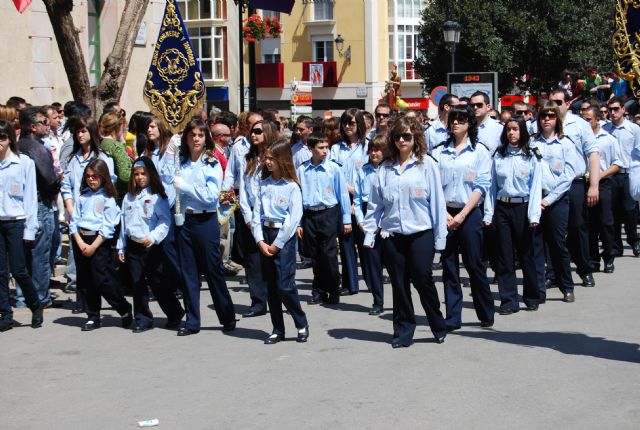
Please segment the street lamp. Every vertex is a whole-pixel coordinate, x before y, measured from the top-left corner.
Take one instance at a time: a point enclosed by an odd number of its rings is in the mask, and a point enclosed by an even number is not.
[[[451,53],[451,72],[454,73],[455,71],[455,54],[456,46],[460,40],[460,36],[461,28],[460,24],[450,19],[444,23],[442,28],[447,50]]]
[[[351,63],[351,46],[349,45],[345,51],[344,47],[344,43],[345,41],[341,34],[338,34],[338,35],[334,41],[336,45],[336,48],[340,57],[345,59],[346,63],[349,64]]]

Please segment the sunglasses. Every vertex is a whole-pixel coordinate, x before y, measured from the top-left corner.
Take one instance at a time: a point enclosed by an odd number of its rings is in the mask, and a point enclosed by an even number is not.
[[[622,108],[618,106],[619,107],[610,107],[609,110],[611,112],[617,112]]]
[[[85,178],[91,180],[96,180],[100,179],[100,175],[98,174],[91,174],[87,173],[86,175],[85,173]]]
[[[344,126],[348,126],[355,127],[356,125],[356,121],[354,120],[350,121],[347,121],[343,123]]]
[[[522,116],[526,115],[528,111],[526,110],[517,110],[513,113],[516,115],[518,115]]]
[[[375,117],[378,118],[389,118],[390,116],[390,114],[388,113],[379,113],[375,114]]]
[[[540,116],[541,119],[556,119],[557,117],[555,113],[551,112],[547,112],[545,113],[541,113]]]
[[[394,141],[397,142],[402,138],[403,141],[408,142],[413,140],[413,135],[410,133],[403,133],[401,134],[395,134],[392,136]]]
[[[495,119],[499,118],[495,115],[490,115],[489,114],[490,118]]]
[[[481,108],[486,104],[482,103],[472,103],[469,105],[473,108]]]
[[[603,114],[607,114],[608,112],[608,110],[606,109],[602,110],[600,110],[600,113]]]
[[[561,106],[565,103],[564,102],[563,100],[550,100],[548,101],[556,104],[556,106]]]
[[[251,130],[251,134],[257,135],[261,135],[263,134],[263,130],[258,128],[255,128]]]
[[[34,124],[48,125],[49,124],[49,120],[45,118],[45,119],[39,121],[35,121]]]
[[[9,139],[9,138],[8,134],[4,133],[0,133],[0,141],[4,141]]]
[[[470,118],[464,117],[454,117],[451,119],[451,123],[456,122],[459,124],[464,124],[468,123],[469,119]]]

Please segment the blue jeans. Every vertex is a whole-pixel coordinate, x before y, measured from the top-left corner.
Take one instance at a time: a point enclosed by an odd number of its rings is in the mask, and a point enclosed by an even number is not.
[[[13,312],[11,307],[8,282],[9,268],[6,262],[10,263],[12,273],[17,285],[21,286],[24,292],[26,303],[31,310],[35,310],[40,304],[37,292],[32,282],[27,268],[23,238],[25,223],[24,219],[17,221],[0,221],[0,318],[5,321],[12,321],[13,317]]]
[[[52,303],[49,287],[51,271],[50,259],[54,226],[54,212],[50,205],[38,202],[38,215],[37,215],[39,227],[36,233],[34,242],[32,243],[30,253],[27,253],[27,266],[29,270],[33,284],[36,289],[40,300],[43,304],[48,305]],[[26,307],[24,295],[20,286],[16,286],[16,307],[21,308]]]

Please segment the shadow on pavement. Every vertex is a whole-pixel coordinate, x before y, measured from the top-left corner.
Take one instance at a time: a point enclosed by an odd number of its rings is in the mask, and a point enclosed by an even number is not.
[[[532,347],[548,348],[569,355],[581,355],[604,359],[634,363],[640,363],[640,344],[622,342],[598,337],[593,337],[580,333],[546,332],[508,332],[496,331],[474,332],[456,331],[456,335]]]
[[[248,328],[237,326],[236,329],[230,332],[224,333],[226,336],[244,339],[249,339],[260,340],[262,341],[268,337],[270,333],[266,331],[255,329]],[[219,327],[202,327],[200,331],[222,331],[222,327],[218,326]],[[270,322],[265,325],[270,326]]]
[[[336,339],[349,339],[372,342],[390,343],[392,339],[392,335],[390,333],[349,328],[339,328],[335,329],[330,329],[327,333],[332,337]]]

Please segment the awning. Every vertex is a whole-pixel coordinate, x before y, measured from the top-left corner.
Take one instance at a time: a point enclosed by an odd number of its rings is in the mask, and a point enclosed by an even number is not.
[[[296,0],[250,0],[250,7],[260,9],[281,12],[285,13],[290,14]]]

